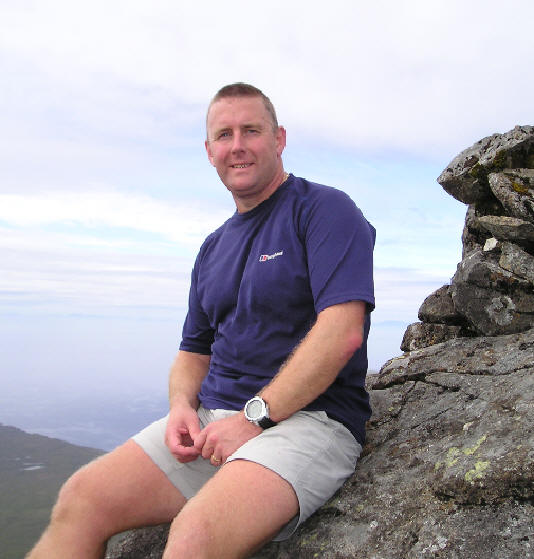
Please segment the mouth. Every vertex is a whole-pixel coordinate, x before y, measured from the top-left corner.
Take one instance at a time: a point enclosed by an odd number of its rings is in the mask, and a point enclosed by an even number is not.
[[[241,164],[235,164],[230,166],[233,168],[238,169],[242,169],[250,167],[253,164],[251,163],[243,163]]]

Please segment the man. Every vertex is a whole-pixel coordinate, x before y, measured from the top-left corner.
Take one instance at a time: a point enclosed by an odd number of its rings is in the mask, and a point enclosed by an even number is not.
[[[352,472],[364,441],[364,425],[371,412],[364,386],[367,362],[366,347],[370,312],[373,308],[372,259],[374,231],[348,196],[339,191],[286,174],[281,159],[287,137],[268,98],[257,88],[241,83],[223,87],[208,106],[206,150],[210,161],[235,201],[237,212],[203,243],[193,269],[188,311],[179,352],[170,372],[168,417],[148,427],[116,450],[81,469],[62,487],[49,527],[28,557],[32,559],[102,558],[108,537],[129,528],[172,521],[164,559],[247,557],[271,538],[285,539],[337,490]]]

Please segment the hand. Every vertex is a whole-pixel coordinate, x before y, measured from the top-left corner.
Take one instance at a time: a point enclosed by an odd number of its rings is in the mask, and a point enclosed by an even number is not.
[[[242,412],[224,418],[210,423],[194,438],[194,447],[199,454],[205,459],[210,460],[212,456],[219,461],[211,461],[213,465],[222,465],[230,455],[247,441],[261,433],[262,429],[247,420]]]
[[[200,454],[193,444],[195,438],[200,432],[200,424],[197,411],[188,404],[184,403],[180,403],[173,406],[170,411],[165,436],[165,442],[171,453],[176,457],[179,462],[184,463],[190,462],[196,459]]]

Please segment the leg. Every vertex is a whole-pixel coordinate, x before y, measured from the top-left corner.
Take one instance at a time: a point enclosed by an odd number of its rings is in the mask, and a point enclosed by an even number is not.
[[[135,442],[130,440],[112,452],[92,462],[75,473],[62,488],[52,514],[49,527],[26,559],[95,559],[104,557],[106,541],[114,534],[130,528],[172,521],[186,501],[179,491],[170,483],[165,475]]]
[[[234,559],[248,556],[276,535],[278,531],[298,513],[299,507],[296,495],[290,484],[274,472],[254,462],[243,460],[235,460],[223,466],[217,474],[207,482],[197,495],[190,500],[172,524],[164,559]]]

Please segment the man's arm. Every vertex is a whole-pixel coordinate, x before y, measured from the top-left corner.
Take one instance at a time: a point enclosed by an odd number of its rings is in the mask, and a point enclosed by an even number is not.
[[[359,301],[353,301],[328,307],[320,312],[314,325],[286,362],[272,381],[261,391],[261,395],[269,405],[271,420],[278,422],[287,418],[314,400],[332,384],[341,370],[362,343],[366,303]]]
[[[287,418],[314,400],[330,386],[353,354],[362,345],[366,303],[359,301],[354,301],[331,306],[319,313],[316,322],[271,382],[261,391],[261,395],[269,405],[271,418],[277,422]],[[244,412],[240,413],[210,424],[195,438],[195,446],[205,459],[213,454],[223,461],[246,441],[262,432],[261,428],[251,423],[244,416]]]
[[[202,382],[208,372],[210,360],[210,356],[186,351],[179,351],[171,368],[169,379],[169,402],[170,406],[169,419],[167,424],[165,441],[170,450],[180,462],[188,462],[197,458],[199,453],[193,446],[193,441],[200,431],[200,427],[197,412],[199,403],[198,396]]]

